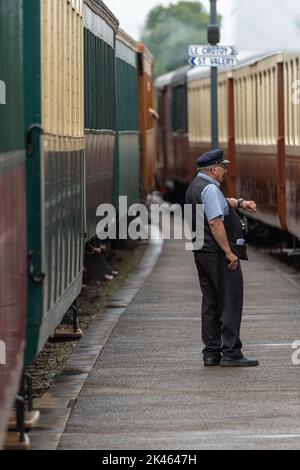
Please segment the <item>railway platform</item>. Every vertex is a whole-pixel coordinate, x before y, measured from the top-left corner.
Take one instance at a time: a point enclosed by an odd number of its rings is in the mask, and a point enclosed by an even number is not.
[[[44,399],[37,404],[41,408],[42,418],[38,429],[31,434],[32,449],[44,448],[104,450],[163,449],[300,449],[300,405],[299,401],[300,367],[292,363],[292,343],[300,338],[299,322],[300,278],[293,270],[254,248],[249,249],[249,262],[243,264],[245,287],[245,301],[241,335],[246,356],[257,358],[261,364],[255,368],[204,368],[202,360],[201,323],[200,315],[201,297],[192,253],[185,251],[182,241],[165,241],[162,249],[156,246],[153,260],[151,249],[147,252],[143,267],[111,301],[106,316],[92,324],[89,331],[62,375]],[[72,379],[74,399],[69,401],[70,390]]]

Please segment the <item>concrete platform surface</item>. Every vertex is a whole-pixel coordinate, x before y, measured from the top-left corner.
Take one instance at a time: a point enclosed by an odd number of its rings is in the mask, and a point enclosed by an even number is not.
[[[59,445],[59,449],[145,449],[149,450],[192,449],[300,449],[300,367],[292,364],[292,342],[300,338],[300,288],[299,279],[292,270],[253,249],[250,250],[250,261],[243,264],[245,283],[245,305],[242,326],[242,337],[245,355],[259,359],[261,365],[256,368],[204,368],[202,361],[201,322],[200,317],[201,297],[192,253],[184,251],[183,241],[170,241],[165,243],[159,262],[120,318],[88,377],[74,406]]]

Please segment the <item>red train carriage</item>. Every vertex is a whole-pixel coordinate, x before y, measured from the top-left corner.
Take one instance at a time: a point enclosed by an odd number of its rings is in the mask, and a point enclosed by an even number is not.
[[[187,82],[186,78],[189,67],[185,67],[178,70],[174,75],[172,79],[172,119],[173,141],[174,173],[175,177],[175,181],[179,188],[182,185],[188,184],[190,177],[189,144],[188,137],[188,111],[187,88]]]
[[[300,192],[299,188],[300,168],[300,107],[297,103],[298,94],[297,86],[300,76],[298,56],[278,53],[268,53],[250,57],[232,69],[220,69],[218,81],[219,115],[219,142],[231,163],[224,190],[227,195],[235,197],[241,195],[257,201],[258,211],[255,217],[258,221],[283,230],[287,230],[293,235],[300,239]],[[160,159],[163,169],[163,180],[171,179],[175,183],[181,175],[189,175],[188,180],[192,180],[196,156],[210,149],[211,133],[210,95],[211,95],[209,70],[195,69],[182,76],[182,87],[187,80],[187,87],[189,159],[184,161],[178,174],[178,152],[177,135],[173,133],[173,145],[170,145],[170,133],[174,131],[174,124],[179,118],[175,115],[182,112],[182,103],[175,104],[173,85],[177,73],[182,75],[182,70],[157,78],[156,85],[161,116],[159,133],[160,139]]]
[[[197,156],[211,149],[211,114],[210,91],[210,72],[206,69],[197,69],[191,70],[187,67],[175,71],[158,78],[155,84],[157,90],[160,119],[159,134],[159,161],[162,184],[170,180],[174,182],[176,195],[182,199],[184,190],[195,175],[195,161]],[[228,128],[227,119],[233,97],[232,85],[229,89],[229,77],[226,71],[222,71],[219,77],[219,105],[220,109],[219,120],[220,138],[221,144],[227,155],[228,147]],[[235,184],[233,173],[228,180],[225,191],[235,196]]]
[[[159,117],[158,134],[158,175],[160,183],[163,185],[166,181],[174,179],[173,141],[172,129],[170,125],[172,118],[172,88],[171,83],[175,72],[171,72],[158,78],[155,83],[155,86],[157,94],[157,100]]]
[[[192,179],[195,169],[195,161],[197,157],[211,149],[211,104],[210,81],[210,70],[199,68],[190,70],[187,75],[188,101],[188,109],[190,164],[191,172],[190,179]],[[218,78],[218,102],[219,110],[218,117],[219,139],[219,145],[225,152],[225,158],[229,160],[229,153],[231,164],[226,180],[223,185],[223,189],[226,195],[232,197],[236,197],[236,165],[234,147],[234,124],[233,119],[234,101],[232,72],[227,68],[220,68]]]
[[[160,177],[162,179],[161,183],[164,184],[169,181],[173,181],[175,185],[175,192],[182,199],[182,191],[188,183],[190,179],[192,171],[189,156],[188,127],[187,85],[187,72],[190,67],[184,67],[172,73],[161,77],[156,81],[155,85],[158,92],[158,105],[160,116],[159,145]]]
[[[282,54],[271,54],[266,56],[250,60],[233,70],[234,92],[234,109],[235,147],[237,167],[237,194],[244,194],[247,198],[256,200],[258,209],[255,219],[275,227],[286,229],[285,184],[285,161],[284,116],[283,63]]]
[[[281,117],[279,124],[278,147],[280,158],[278,160],[279,170],[281,175],[280,188],[280,203],[283,212],[286,207],[286,223],[288,231],[300,239],[300,139],[300,105],[299,100],[300,60],[299,56],[283,57],[283,63],[280,67],[280,75],[278,78],[278,97],[280,104],[279,116]],[[284,122],[282,118],[284,115]]]
[[[139,118],[141,138],[141,175],[143,194],[143,199],[148,194],[155,189],[155,177],[157,170],[157,115],[154,109],[154,99],[153,76],[154,58],[150,52],[144,44],[139,44],[139,78],[138,83],[139,103]]]

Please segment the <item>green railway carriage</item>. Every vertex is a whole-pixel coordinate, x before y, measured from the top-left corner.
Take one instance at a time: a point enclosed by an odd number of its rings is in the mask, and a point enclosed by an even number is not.
[[[26,268],[26,230],[25,185],[25,141],[23,136],[24,122],[23,103],[24,99],[23,86],[23,35],[22,0],[0,0],[0,7],[0,450],[3,443],[10,410],[19,387],[20,378],[22,373],[25,338],[26,290],[27,273]]]
[[[27,0],[24,4],[25,120],[28,147],[27,160],[28,260],[29,267],[28,306],[27,312],[28,316],[26,355],[26,364],[32,361],[56,327],[81,290],[83,266],[83,251],[85,226],[84,201],[84,144],[83,61],[83,35],[82,0]]]
[[[119,30],[116,40],[116,88],[117,110],[117,137],[115,159],[114,192],[115,204],[118,205],[118,196],[127,196],[129,206],[140,201],[140,142],[139,119],[138,78],[138,44],[134,41],[123,31]]]
[[[152,72],[153,59],[145,49],[120,30],[118,21],[101,0],[0,0],[0,298],[0,449],[3,444],[9,413],[18,389],[24,366],[29,365],[41,350],[81,291],[85,242],[91,240],[96,234],[98,206],[103,203],[117,203],[120,195],[128,196],[129,205],[139,202],[142,188],[152,187],[155,152],[155,130],[152,124]],[[4,351],[7,367],[2,367]],[[145,177],[151,181],[151,185],[145,185]]]
[[[115,37],[118,27],[118,21],[101,0],[85,0],[83,13],[84,23],[84,49],[85,65],[84,69],[85,83],[85,142],[86,176],[87,232],[87,240],[91,239],[96,233],[97,219],[96,214],[99,204],[113,202],[113,180],[116,133],[116,109],[115,86]]]

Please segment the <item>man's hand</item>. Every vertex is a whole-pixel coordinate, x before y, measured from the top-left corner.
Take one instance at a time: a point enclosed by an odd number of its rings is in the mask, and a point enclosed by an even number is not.
[[[228,267],[230,271],[236,271],[239,265],[239,261],[238,257],[233,254],[230,247],[224,225],[220,218],[216,218],[208,222],[213,236],[220,247],[225,254],[226,258],[229,262]]]
[[[255,202],[253,201],[243,201],[241,205],[244,211],[251,213],[256,213],[257,211],[257,206]]]
[[[231,252],[230,251],[227,255],[226,253],[226,258],[229,262],[228,269],[232,271],[236,271],[238,268],[239,262],[239,258]]]
[[[257,206],[255,202],[253,201],[248,201],[244,200],[241,204],[241,208],[245,211],[249,212],[250,213],[256,213],[257,211]],[[227,198],[228,203],[230,204],[232,208],[236,210],[236,209],[240,208],[238,204],[238,200],[237,199]]]

